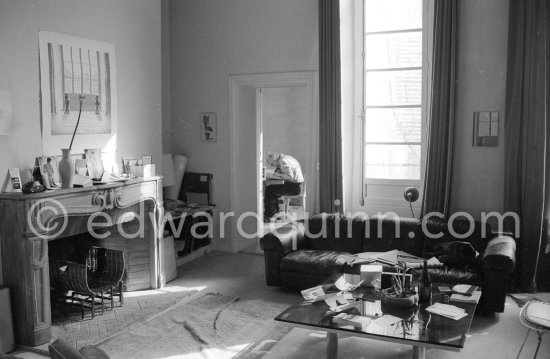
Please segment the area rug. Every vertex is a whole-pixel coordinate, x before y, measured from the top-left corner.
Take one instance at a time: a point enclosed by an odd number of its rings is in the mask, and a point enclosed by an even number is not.
[[[96,344],[112,358],[172,358],[236,358],[245,359],[260,358],[281,338],[289,331],[289,327],[272,319],[286,307],[257,299],[242,299],[222,295],[218,293],[208,293],[186,301],[182,301],[143,321],[131,325],[105,340]]]
[[[180,290],[176,291],[164,290],[148,290],[140,293],[136,292],[125,296],[123,307],[117,303],[112,311],[109,306],[103,315],[99,310],[93,320],[89,310],[85,310],[85,317],[82,321],[79,306],[52,305],[52,338],[60,337],[73,344],[76,348],[95,343],[100,340],[106,339],[133,323],[140,322],[184,300],[188,300],[193,294],[200,293],[196,290]]]

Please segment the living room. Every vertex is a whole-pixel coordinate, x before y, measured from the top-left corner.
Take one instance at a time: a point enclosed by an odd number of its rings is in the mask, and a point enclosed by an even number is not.
[[[213,243],[207,255],[178,267],[178,278],[166,285],[179,301],[178,291],[218,292],[230,298],[263,299],[279,311],[301,299],[300,291],[289,291],[265,285],[263,255],[241,253],[257,241],[231,236],[220,238],[219,213],[235,212],[234,201],[245,198],[255,206],[255,199],[233,187],[235,138],[229,77],[244,74],[319,73],[319,0],[186,0],[178,1],[160,0],[75,1],[55,0],[1,0],[0,5],[0,39],[4,49],[0,62],[0,89],[10,93],[11,109],[11,130],[0,138],[0,170],[7,174],[9,168],[19,168],[22,184],[30,181],[35,158],[44,154],[40,102],[39,30],[113,44],[116,56],[118,115],[114,162],[121,163],[124,156],[151,155],[159,174],[163,173],[162,156],[168,153],[184,155],[188,158],[186,171],[213,174],[212,202],[216,216]],[[458,0],[454,135],[448,211],[470,213],[477,221],[483,212],[505,212],[505,152],[504,137],[507,75],[509,0]],[[519,322],[519,307],[508,297],[505,314],[475,319],[479,343],[466,343],[465,350],[459,353],[431,350],[425,355],[429,358],[475,357],[480,354],[514,358],[524,343],[523,358],[532,356],[537,345],[537,337]],[[355,127],[346,122],[353,114],[342,115],[343,161],[342,171],[344,212],[368,211],[359,204],[362,184],[356,184],[357,156],[353,161]],[[305,331],[277,338],[288,351],[275,344],[265,357],[298,357],[325,355],[324,335]],[[475,111],[491,111],[500,113],[498,146],[472,147],[473,115]],[[217,113],[217,141],[201,141],[200,113]],[[378,357],[411,357],[410,348],[403,346],[388,350],[393,344],[377,342],[374,346]],[[373,342],[351,339],[349,344],[341,344],[340,355],[363,357],[366,352],[345,352],[354,347],[363,349]],[[380,212],[392,211],[410,218],[409,204],[402,200],[402,187],[399,191],[400,200],[392,208],[379,208]],[[545,357],[550,351],[548,340],[544,338],[537,357]],[[202,354],[191,351],[178,354],[182,357],[220,354],[206,350]],[[483,342],[483,334],[494,332],[493,341]],[[413,207],[415,217],[420,217],[420,200]],[[313,215],[321,210],[317,202],[309,209]],[[539,292],[534,295],[542,300],[550,298]],[[254,138],[245,142],[255,146]],[[500,352],[496,347],[507,342]],[[0,283],[5,283],[0,271]]]

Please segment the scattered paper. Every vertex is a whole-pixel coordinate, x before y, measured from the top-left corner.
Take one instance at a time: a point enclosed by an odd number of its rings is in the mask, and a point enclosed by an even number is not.
[[[354,308],[358,305],[358,302],[352,301],[354,302],[348,302],[345,304],[340,305],[335,307],[331,307],[330,310],[333,312],[341,312],[341,311],[349,309]]]
[[[369,333],[374,334],[390,336],[394,336],[397,326],[395,325],[385,326],[381,326],[377,324],[376,325],[376,321],[373,321],[368,327],[366,331]]]
[[[354,300],[353,294],[346,292],[344,293],[343,294],[346,300]]]
[[[338,307],[342,305],[349,303],[343,294],[339,294],[341,295],[337,295],[324,299],[327,305],[332,308],[334,307]]]
[[[353,284],[346,282],[345,276],[343,275],[335,282],[335,286],[341,291],[347,292],[352,291],[359,287],[362,284],[363,280],[356,284]]]
[[[481,291],[474,291],[473,293],[469,295],[465,295],[456,293],[453,293],[450,298],[451,301],[465,302],[470,303],[478,303],[481,296]]]
[[[431,258],[427,260],[427,265],[430,267],[440,267],[444,266],[443,263],[438,260],[438,258],[434,257]]]
[[[376,261],[376,259],[372,258],[362,258],[358,256],[357,256],[349,263],[350,265],[365,264],[372,263]]]
[[[371,319],[363,316],[356,315],[344,313],[340,313],[333,318],[333,322],[342,325],[350,325],[354,327],[359,329],[364,330],[371,324]]]
[[[305,300],[310,301],[314,301],[318,297],[325,294],[325,293],[321,285],[307,289],[301,291],[301,293]]]
[[[451,305],[440,303],[434,303],[434,304],[426,308],[426,311],[435,314],[446,317],[451,319],[458,320],[468,315],[464,309]]]
[[[373,323],[383,328],[384,327],[392,325],[401,321],[403,320],[401,318],[390,315],[384,315],[374,320]]]
[[[381,302],[379,301],[370,302],[366,301],[363,301],[364,311],[364,315],[369,316],[380,316],[382,315]]]
[[[457,293],[468,295],[473,293],[477,288],[478,287],[466,284],[458,284],[454,286],[453,286],[452,290]]]

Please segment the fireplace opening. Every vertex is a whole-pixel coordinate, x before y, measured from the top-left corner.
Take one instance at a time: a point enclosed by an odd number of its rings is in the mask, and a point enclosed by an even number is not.
[[[123,288],[122,283],[125,267],[124,252],[97,246],[97,241],[90,234],[86,233],[55,240],[49,244],[50,298],[53,325],[69,321],[75,321],[79,313],[81,321],[89,316],[92,320],[98,312],[104,314],[106,310],[114,310],[115,304],[120,307],[123,303]]]

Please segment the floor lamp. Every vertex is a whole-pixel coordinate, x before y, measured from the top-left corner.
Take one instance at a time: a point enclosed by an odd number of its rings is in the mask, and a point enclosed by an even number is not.
[[[412,206],[412,203],[419,199],[419,192],[417,188],[415,187],[407,187],[404,191],[403,196],[404,194],[404,199],[408,201],[411,212],[413,218],[415,218]]]

